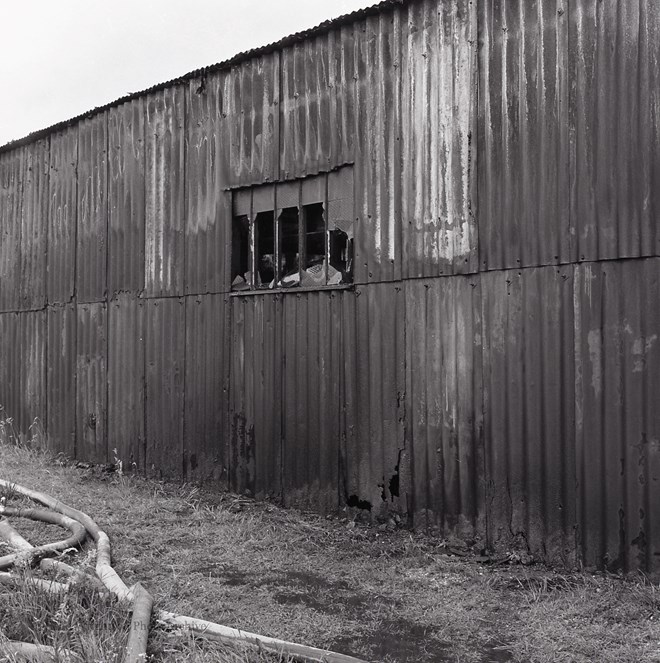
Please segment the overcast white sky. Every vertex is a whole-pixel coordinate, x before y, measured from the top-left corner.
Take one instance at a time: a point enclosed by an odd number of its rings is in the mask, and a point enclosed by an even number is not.
[[[0,0],[0,22],[3,28],[0,44],[0,145],[134,92],[228,58],[237,53],[275,41],[289,34],[314,26],[327,19],[375,4],[375,0],[238,0],[230,2],[221,0]]]

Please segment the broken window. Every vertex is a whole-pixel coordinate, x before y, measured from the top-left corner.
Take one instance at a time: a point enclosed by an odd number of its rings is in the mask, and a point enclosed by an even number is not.
[[[278,218],[280,233],[280,265],[278,286],[283,287],[290,287],[299,284],[300,280],[299,267],[299,211],[297,207],[289,207],[282,210]]]
[[[232,225],[232,290],[259,288],[288,288],[298,286],[312,288],[352,283],[353,241],[353,179],[351,167],[344,167],[338,171],[280,184],[264,185],[234,192],[234,213]]]
[[[233,217],[232,226],[232,269],[231,273],[232,285],[232,289],[237,290],[242,290],[249,289],[251,281],[251,276],[249,272],[249,250],[250,246],[249,235],[249,216],[246,214]]]
[[[326,284],[326,271],[325,267],[326,255],[326,234],[324,208],[323,203],[314,203],[303,206],[304,231],[304,239],[303,286],[317,286]]]
[[[274,211],[256,213],[255,221],[256,243],[256,275],[257,277],[256,286],[260,288],[270,288],[274,287],[275,279],[275,236]]]
[[[346,169],[342,169],[329,174],[328,179],[328,223],[330,272],[328,278],[329,284],[338,279],[340,283],[352,283],[352,276],[354,220],[353,189],[352,173]]]

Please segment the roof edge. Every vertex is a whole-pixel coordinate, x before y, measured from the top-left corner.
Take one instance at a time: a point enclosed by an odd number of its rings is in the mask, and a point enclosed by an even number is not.
[[[377,4],[325,21],[314,27],[287,36],[275,42],[239,53],[226,60],[187,73],[181,76],[155,85],[146,89],[125,95],[113,101],[63,121],[30,133],[22,138],[16,139],[0,146],[0,154],[4,153],[39,140],[57,132],[73,126],[85,119],[91,118],[106,111],[143,96],[207,75],[228,69],[251,59],[274,52],[319,35],[325,34],[334,29],[355,22],[372,15],[381,13],[395,7],[411,4],[415,0],[383,0]]]

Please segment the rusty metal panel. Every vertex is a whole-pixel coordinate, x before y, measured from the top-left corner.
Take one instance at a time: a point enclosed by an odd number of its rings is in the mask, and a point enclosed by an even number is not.
[[[573,267],[549,267],[486,273],[482,277],[483,334],[484,425],[488,484],[487,492],[489,541],[495,547],[519,547],[540,559],[570,564],[575,562],[575,466],[573,316]]]
[[[229,290],[228,280],[229,230],[231,226],[231,194],[224,191],[221,179],[221,160],[224,147],[221,142],[221,85],[223,80],[218,74],[200,79],[192,79],[187,90],[186,163],[185,288],[186,294],[218,293]]]
[[[89,303],[77,305],[76,364],[76,455],[78,459],[101,463],[108,462],[107,433],[107,311],[105,303]]]
[[[660,259],[585,264],[576,268],[575,291],[576,336],[575,341],[578,510],[581,550],[585,563],[614,570],[632,571],[642,569],[654,573],[660,572],[660,531],[657,508],[660,503],[660,411],[657,400],[660,389],[660,313],[658,307],[660,296]]]
[[[569,116],[568,13],[566,0],[493,0],[479,3],[480,79],[479,110],[479,224],[480,261],[485,270],[565,263],[571,260],[569,208]]]
[[[355,131],[355,87],[354,32],[352,26],[346,26],[311,39],[298,42],[282,50],[281,150],[280,157],[282,177],[286,179],[306,176],[329,170],[353,160]]]
[[[20,306],[22,310],[42,308],[46,302],[47,238],[47,227],[49,196],[49,139],[45,138],[25,146],[25,166],[26,170],[23,180],[23,198],[21,228],[20,278],[16,285],[20,292]]]
[[[340,458],[340,499],[342,503],[369,509],[373,517],[392,512],[407,514],[409,508],[410,484],[410,450],[406,444],[405,399],[406,384],[405,363],[405,298],[401,284],[370,284],[358,288],[343,298],[344,312],[342,316],[343,385],[344,428]]]
[[[11,372],[10,361],[11,344],[13,327],[13,313],[0,313],[0,338],[4,339],[0,346],[0,418],[11,417],[10,400],[14,391],[13,386],[13,377]],[[0,164],[2,159],[2,155],[0,155]]]
[[[21,336],[20,313],[0,313],[0,334],[3,341],[0,345],[0,404],[2,408],[2,418],[10,417],[15,423],[20,419],[22,405],[20,376],[22,356],[21,347]],[[17,422],[14,427],[18,428]]]
[[[108,290],[111,298],[120,292],[141,293],[144,288],[145,226],[145,99],[136,99],[108,112],[108,241],[110,253],[108,263]]]
[[[256,497],[281,496],[282,397],[281,366],[283,357],[281,323],[282,295],[231,297],[231,346],[230,354],[229,423],[230,485],[233,490],[250,493]]]
[[[392,13],[368,17],[364,22],[355,26],[354,37],[356,88],[356,135],[355,174],[356,238],[354,276],[356,282],[375,282],[401,279],[401,156],[402,114],[400,90],[401,78],[402,29],[406,22],[405,10]]]
[[[46,429],[50,447],[55,451],[63,453],[71,458],[76,457],[76,376],[77,354],[76,338],[77,334],[77,315],[75,305],[69,304],[62,306],[48,307],[47,314],[48,353],[46,386],[47,400],[47,410]]]
[[[0,316],[0,333],[3,340],[0,352],[0,404],[3,408],[2,418],[12,417],[14,430],[24,439],[43,430],[46,420],[46,333],[45,314],[42,310],[17,313],[5,313]]]
[[[107,113],[103,112],[92,119],[80,121],[79,128],[77,173],[78,177],[77,194],[78,202],[76,247],[77,251],[76,268],[76,294],[78,303],[102,301],[106,294],[107,225],[108,218],[107,201],[107,172],[108,154]]]
[[[178,86],[150,95],[145,101],[147,110],[145,130],[146,152],[146,217],[145,240],[145,289],[147,296],[156,297],[166,295],[170,296],[183,294],[185,241],[184,232],[184,187],[185,149],[184,132],[185,92],[183,87]]]
[[[282,453],[283,495],[285,505],[330,512],[338,509],[339,467],[339,453],[342,432],[341,405],[341,380],[344,351],[353,351],[342,346],[342,297],[354,297],[348,293],[316,292],[283,297],[282,313],[283,361],[281,366],[282,412]]]
[[[74,127],[52,135],[50,139],[50,158],[48,230],[47,283],[48,303],[67,303],[72,301],[75,287],[77,199],[78,127]]]
[[[45,311],[30,311],[20,313],[20,341],[21,345],[20,354],[21,359],[19,370],[15,377],[20,377],[20,390],[21,408],[16,415],[19,429],[29,437],[43,431],[46,421],[46,368],[47,336],[46,315]],[[33,424],[36,428],[32,429]]]
[[[185,349],[185,309],[184,300],[179,298],[149,299],[145,304],[146,347],[145,352],[146,372],[146,466],[148,475],[169,478],[181,478],[183,466],[183,445]]]
[[[226,414],[228,410],[228,355],[226,343],[226,308],[225,295],[186,297],[185,413],[184,450],[183,460],[185,477],[189,479],[211,481],[226,485],[228,478],[228,459],[226,439]]]
[[[280,56],[278,52],[261,55],[232,67],[230,71],[222,75],[222,110],[223,124],[222,137],[223,175],[222,180],[227,187],[262,183],[279,179],[279,136]]]
[[[124,469],[145,472],[145,370],[144,315],[145,302],[129,294],[120,294],[108,304],[108,427],[109,451],[122,461]]]
[[[616,1],[573,0],[569,3],[571,25],[570,42],[574,81],[571,87],[571,131],[573,158],[571,165],[573,231],[575,235],[576,255],[579,260],[591,260],[658,255],[660,250],[658,219],[660,212],[660,15],[656,0],[638,0]]]
[[[23,198],[22,191],[26,150],[20,148],[0,155],[0,310],[7,311],[14,311],[19,309],[20,279],[21,229]]]
[[[383,168],[386,175],[381,186],[382,194],[371,208],[381,207],[392,193],[396,178],[402,178],[401,209],[389,207],[389,235],[394,234],[394,227],[402,224],[403,258],[403,273],[407,278],[476,272],[478,268],[478,235],[475,214],[475,145],[477,84],[476,25],[476,4],[467,0],[455,0],[441,3],[430,1],[410,3],[401,20],[400,54],[396,54],[395,61],[400,59],[399,73],[384,71],[383,78],[402,77],[391,97],[377,100],[382,113],[401,113],[401,172],[386,172],[399,157],[396,147],[384,148],[382,134],[376,127],[365,148],[375,167]],[[378,89],[378,81],[370,81],[370,89]],[[372,233],[383,233],[376,223]],[[384,212],[381,216],[381,225],[385,223]]]
[[[474,277],[410,280],[405,285],[406,315],[406,404],[411,461],[412,513],[414,526],[428,529],[438,527],[446,534],[485,539],[485,488],[483,424],[481,295],[479,278]]]

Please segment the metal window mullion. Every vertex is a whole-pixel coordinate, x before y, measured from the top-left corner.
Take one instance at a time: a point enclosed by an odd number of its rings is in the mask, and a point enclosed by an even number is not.
[[[278,208],[278,187],[274,185],[274,209],[273,213],[274,233],[274,282],[274,288],[276,288],[281,279],[280,273],[281,269],[281,225],[279,221],[280,211]]]
[[[250,195],[250,206],[248,216],[248,229],[249,233],[248,238],[249,243],[248,260],[248,266],[250,274],[250,289],[254,289],[257,287],[256,282],[256,263],[257,231],[254,212],[253,201],[253,193],[251,190]]]
[[[330,240],[329,217],[329,178],[327,172],[324,177],[325,181],[325,193],[323,205],[323,209],[324,227],[325,231],[324,235],[325,245],[324,278],[324,282],[326,286],[328,284],[330,261]]]
[[[298,186],[298,200],[297,204],[298,210],[298,235],[299,243],[298,247],[299,251],[298,262],[299,260],[299,285],[302,285],[302,274],[303,270],[307,265],[307,249],[306,245],[307,233],[307,221],[302,202],[302,180]]]

